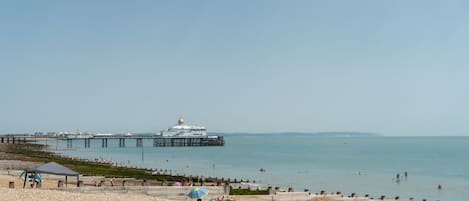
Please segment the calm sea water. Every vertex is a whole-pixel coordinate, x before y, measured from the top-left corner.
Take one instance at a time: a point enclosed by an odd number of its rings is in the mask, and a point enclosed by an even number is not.
[[[306,188],[314,192],[321,191],[366,194],[376,197],[383,195],[390,197],[399,196],[403,198],[413,197],[420,200],[463,201],[469,200],[469,137],[327,137],[275,135],[230,135],[225,137],[226,145],[222,147],[152,147],[152,141],[144,141],[144,149],[135,147],[135,140],[127,140],[125,148],[118,148],[118,140],[108,142],[108,148],[101,148],[101,140],[92,141],[91,148],[85,149],[83,141],[74,142],[72,149],[66,149],[66,142],[49,142],[52,148],[65,155],[90,159],[101,158],[132,166],[139,166],[162,169],[171,169],[173,174],[189,174],[254,180],[258,183],[269,184],[283,188],[291,186],[297,191],[302,191]],[[398,182],[394,181],[398,172],[402,177],[408,171],[408,179],[403,178]],[[443,186],[442,190],[436,190],[439,184]],[[266,172],[260,172],[259,168],[265,168]]]

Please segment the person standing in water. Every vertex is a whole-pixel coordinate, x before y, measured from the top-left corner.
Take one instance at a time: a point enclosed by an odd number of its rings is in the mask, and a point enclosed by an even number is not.
[[[406,170],[404,173],[405,180],[407,181],[408,174]]]

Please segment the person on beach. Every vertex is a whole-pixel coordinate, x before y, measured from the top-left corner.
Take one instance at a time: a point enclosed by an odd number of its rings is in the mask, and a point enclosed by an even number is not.
[[[397,173],[396,178],[396,183],[400,183],[400,175],[401,174]]]
[[[407,181],[408,174],[406,170],[404,173],[405,180]]]
[[[442,187],[440,183],[437,188],[439,189],[437,190],[442,190]]]

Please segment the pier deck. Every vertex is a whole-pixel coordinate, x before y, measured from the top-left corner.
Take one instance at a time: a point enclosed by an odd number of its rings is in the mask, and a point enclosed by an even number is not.
[[[84,141],[85,148],[89,148],[91,145],[91,141],[101,141],[101,147],[108,147],[108,141],[115,140],[119,140],[118,147],[125,147],[127,142],[131,141],[135,141],[136,147],[142,147],[144,143],[142,142],[145,140],[153,140],[153,147],[173,147],[208,146],[224,146],[224,139],[222,136],[218,136],[215,138],[202,137],[198,138],[168,138],[149,136],[98,136],[90,138],[59,138],[59,140],[63,140],[67,141],[67,147],[72,147],[73,141]]]
[[[90,148],[93,141],[100,141],[101,147],[105,148],[108,147],[108,141],[118,141],[118,147],[125,147],[126,143],[130,143],[134,142],[136,147],[140,147],[144,146],[144,140],[148,141],[148,140],[152,141],[153,147],[179,147],[202,146],[224,146],[224,140],[223,136],[207,137],[191,137],[193,138],[174,137],[168,138],[156,136],[104,136],[82,137],[75,138],[57,137],[53,137],[41,136],[41,137],[18,135],[0,135],[0,143],[21,143],[38,141],[57,140],[67,141],[67,148],[71,148],[75,144],[79,144],[83,143],[85,148]]]

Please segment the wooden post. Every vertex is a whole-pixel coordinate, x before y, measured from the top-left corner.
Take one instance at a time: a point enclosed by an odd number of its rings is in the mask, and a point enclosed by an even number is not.
[[[230,183],[229,182],[225,182],[224,188],[222,189],[224,189],[223,193],[225,194],[223,195],[229,195],[230,193]]]

